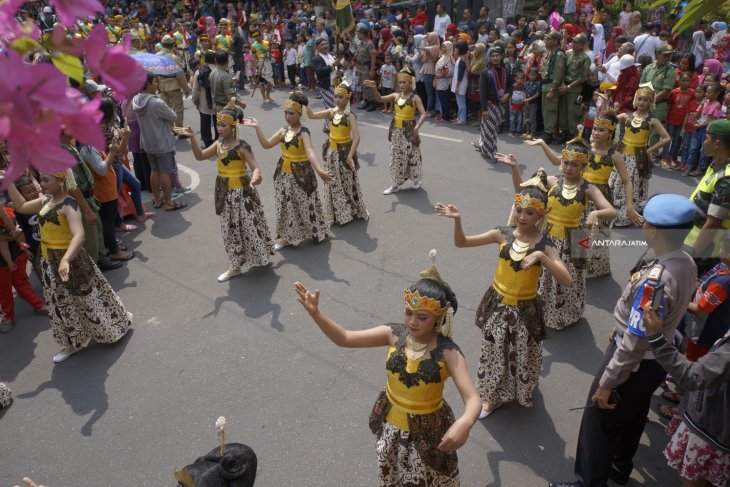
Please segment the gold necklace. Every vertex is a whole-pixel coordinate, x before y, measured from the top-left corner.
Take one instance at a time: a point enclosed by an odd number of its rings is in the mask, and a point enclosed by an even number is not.
[[[406,341],[405,353],[408,359],[413,360],[419,360],[425,355],[427,351],[428,343],[422,343],[417,341],[409,336],[407,342]]]
[[[513,241],[509,251],[509,255],[513,261],[518,262],[522,260],[526,255],[530,247],[530,243],[522,242],[515,238]]]
[[[396,102],[397,105],[401,107],[405,105],[407,100],[407,99],[402,97],[400,95]]]
[[[335,111],[334,115],[333,113],[333,121],[335,125],[339,125],[341,122],[344,114],[338,111]]]
[[[284,138],[285,142],[291,142],[295,136],[297,134],[289,128],[287,128],[286,133],[285,131]]]
[[[570,200],[574,199],[576,197],[577,193],[577,184],[573,185],[570,185],[564,182],[563,182],[561,194],[565,199]]]
[[[641,128],[644,122],[645,118],[646,117],[640,117],[636,115],[634,115],[631,121],[631,126],[637,129]]]

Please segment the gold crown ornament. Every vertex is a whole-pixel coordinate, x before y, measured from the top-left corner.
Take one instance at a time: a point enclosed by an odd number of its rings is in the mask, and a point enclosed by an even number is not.
[[[300,103],[295,101],[290,98],[285,101],[284,106],[285,109],[289,109],[292,108],[297,111],[300,115],[303,113],[302,106]]]
[[[406,307],[412,311],[425,311],[433,315],[437,318],[437,324],[444,327],[439,331],[445,336],[450,337],[453,325],[453,308],[449,302],[444,308],[439,300],[426,296],[421,296],[417,290],[412,292],[408,289],[404,289],[404,300]],[[420,278],[430,279],[447,289],[451,288],[443,279],[436,268],[436,259],[437,251],[433,248],[429,253],[432,263],[429,268],[419,273]]]
[[[616,126],[614,122],[607,118],[604,118],[600,116],[599,116],[595,118],[594,123],[594,128],[601,127],[607,128],[610,132],[614,131]]]
[[[589,160],[589,155],[572,148],[567,148],[562,150],[561,154],[563,159],[570,161],[574,161],[577,160],[583,164],[587,164]]]
[[[240,109],[236,103],[236,98],[234,97],[226,104],[222,110],[216,113],[216,121],[223,121],[235,127],[240,121],[229,112],[237,113]]]
[[[647,96],[653,99],[655,92],[653,86],[651,82],[646,82],[648,83],[640,84],[637,90],[635,95],[636,97],[643,96]]]
[[[334,94],[337,95],[337,94],[347,96],[351,95],[352,91],[352,89],[349,84],[345,81],[344,81],[338,85],[334,90]]]
[[[514,204],[522,208],[526,209],[530,208],[535,210],[541,215],[546,215],[546,207],[543,201],[528,194],[517,193],[514,198]]]

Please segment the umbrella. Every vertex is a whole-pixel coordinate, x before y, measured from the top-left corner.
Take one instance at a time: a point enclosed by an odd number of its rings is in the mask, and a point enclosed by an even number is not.
[[[166,56],[147,53],[141,53],[137,54],[132,54],[131,57],[141,64],[145,70],[155,75],[162,76],[171,76],[183,71],[175,61]]]

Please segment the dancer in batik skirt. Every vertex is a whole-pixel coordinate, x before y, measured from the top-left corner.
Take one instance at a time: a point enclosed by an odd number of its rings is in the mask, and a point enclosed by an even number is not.
[[[205,149],[201,148],[190,127],[175,130],[177,134],[190,137],[194,154],[197,160],[204,160],[216,155],[218,174],[216,178],[214,201],[216,214],[220,216],[220,222],[224,245],[231,267],[217,278],[220,283],[240,274],[242,267],[258,267],[268,265],[270,256],[274,254],[274,246],[256,186],[262,182],[261,171],[249,144],[243,140],[239,139],[237,125],[243,121],[243,112],[234,98],[227,106],[216,114],[216,124],[220,138]]]
[[[654,106],[654,91],[650,81],[639,86],[634,98],[634,106],[635,110],[632,114],[626,113],[619,114],[618,119],[625,127],[624,136],[617,149],[625,157],[625,164],[633,185],[633,194],[628,194],[617,171],[612,172],[608,182],[613,198],[613,203],[619,212],[614,224],[618,227],[625,227],[633,223],[628,214],[628,199],[633,198],[634,207],[643,208],[649,198],[649,180],[651,176],[652,164],[648,155],[671,142],[671,138],[659,120],[650,116],[650,111]],[[659,134],[660,139],[654,146],[649,146],[649,136],[652,128]]]
[[[373,89],[375,100],[380,103],[394,102],[395,116],[391,123],[388,137],[391,147],[391,160],[390,164],[391,186],[382,193],[388,195],[398,191],[401,185],[409,179],[413,181],[412,189],[420,189],[422,176],[422,159],[420,145],[419,130],[427,117],[422,101],[418,95],[414,94],[412,89],[413,77],[409,68],[405,67],[397,76],[399,92],[383,96],[379,94],[375,80],[365,80],[365,86]],[[414,118],[417,110],[420,115],[418,121]]]
[[[541,169],[533,179],[524,183],[514,199],[512,226],[496,228],[481,234],[466,237],[462,228],[460,212],[454,205],[436,204],[435,209],[438,215],[454,219],[454,242],[457,247],[473,247],[491,244],[499,244],[499,258],[492,285],[486,292],[477,310],[475,323],[483,332],[480,360],[476,383],[483,403],[480,419],[485,418],[505,402],[516,400],[525,407],[532,407],[532,391],[538,384],[542,360],[542,341],[545,337],[542,301],[537,292],[540,274],[543,269],[556,277],[559,283],[567,287],[571,286],[571,276],[555,248],[544,234],[547,206],[547,175]]]
[[[380,487],[459,487],[458,462],[456,452],[466,441],[480,410],[479,396],[469,376],[464,357],[460,349],[451,339],[452,317],[458,306],[454,293],[433,266],[420,274],[421,278],[403,292],[405,309],[403,319],[405,324],[395,323],[357,331],[346,330],[318,309],[319,291],[309,292],[299,281],[295,285],[297,299],[328,338],[339,347],[356,348],[388,347],[386,366],[386,387],[379,395],[371,413],[369,425],[376,437]],[[463,415],[457,419],[443,396],[444,385],[448,376],[452,377],[465,405]],[[436,251],[432,249],[431,254],[434,259]]]
[[[616,216],[616,211],[596,186],[589,183],[582,177],[582,173],[590,158],[590,150],[582,136],[582,127],[579,125],[578,135],[566,145],[561,154],[560,177],[548,176],[547,237],[555,248],[571,275],[572,287],[562,287],[555,277],[548,273],[542,273],[538,291],[544,303],[545,323],[549,328],[560,330],[577,322],[583,315],[585,304],[586,257],[577,253],[581,248],[579,242],[597,228],[600,220],[609,221]],[[515,156],[498,154],[498,160],[511,166],[513,183],[517,191],[522,181]],[[597,208],[589,213],[582,226],[584,211],[590,201]],[[582,227],[587,231],[583,232],[576,231]]]
[[[608,184],[608,180],[614,168],[618,174],[628,192],[633,194],[633,185],[626,169],[623,155],[614,149],[613,142],[618,119],[613,111],[608,111],[596,117],[591,137],[591,152],[588,164],[584,168],[582,176],[584,180],[598,188],[610,204],[613,200]],[[610,274],[609,246],[592,246],[587,250],[586,263],[586,278],[598,277]],[[549,160],[556,166],[561,166],[561,156],[552,151],[542,139],[528,141],[528,145],[537,145],[541,146]],[[598,230],[593,232],[594,240],[605,240],[610,239],[612,222],[603,222]],[[627,214],[633,223],[639,225],[643,222],[641,217],[634,208],[632,200],[627,200]],[[590,200],[584,209],[583,222],[596,207]]]
[[[322,169],[313,149],[309,130],[301,124],[301,119],[308,104],[307,96],[295,91],[285,103],[284,115],[288,126],[280,129],[267,139],[262,129],[254,118],[244,120],[243,125],[254,127],[261,145],[266,149],[272,148],[279,144],[283,155],[279,160],[274,175],[274,181],[276,212],[276,240],[275,249],[280,250],[289,245],[296,245],[303,240],[310,238],[316,242],[320,242],[332,235],[325,217],[317,190],[316,172],[325,183],[330,183],[334,177],[332,173]]]
[[[323,168],[334,175],[332,182],[324,187],[324,210],[327,223],[332,224],[344,225],[355,218],[368,219],[369,215],[364,202],[358,176],[359,165],[356,152],[360,141],[359,131],[355,114],[350,111],[350,102],[352,91],[349,85],[343,81],[334,91],[335,108],[314,112],[307,106],[308,116],[312,119],[321,119],[325,118],[329,120],[329,136],[323,147]]]
[[[7,190],[17,212],[29,214],[37,213],[41,237],[41,277],[46,302],[49,309],[53,338],[59,346],[63,347],[62,351],[53,357],[55,363],[61,362],[86,347],[91,338],[100,343],[113,343],[119,341],[127,332],[132,322],[132,314],[127,312],[119,297],[114,291],[96,265],[83,248],[84,234],[81,215],[76,201],[67,192],[75,188],[75,181],[71,170],[49,174],[41,174],[40,183],[45,195],[27,202],[13,185],[9,185]]]

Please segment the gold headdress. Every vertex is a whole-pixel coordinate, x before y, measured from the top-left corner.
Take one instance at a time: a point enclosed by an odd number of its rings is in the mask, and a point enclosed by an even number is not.
[[[303,109],[302,104],[290,98],[285,101],[284,106],[285,109],[293,108],[295,110],[301,115],[303,114]]]
[[[655,107],[655,91],[651,82],[650,81],[646,83],[640,84],[635,94],[633,101],[634,109],[636,106],[636,102],[639,97],[645,96],[650,98],[651,102],[650,106],[650,110],[653,110]]]
[[[608,129],[610,133],[613,133],[616,127],[615,123],[609,119],[599,115],[594,120],[594,128],[601,127]]]
[[[453,321],[453,309],[450,302],[444,308],[438,299],[427,296],[421,296],[419,291],[411,291],[408,289],[404,289],[404,300],[406,307],[412,311],[425,311],[437,317],[437,324],[443,325],[442,335],[451,336]],[[429,268],[419,273],[421,278],[433,280],[441,286],[447,289],[450,289],[449,285],[444,281],[436,268],[436,259],[437,251],[433,248],[429,254],[432,263]]]
[[[352,89],[349,84],[345,81],[344,81],[338,85],[334,90],[334,94],[338,94],[342,95],[347,96],[351,95],[352,91]]]
[[[67,170],[50,173],[49,174],[54,177],[58,179],[61,186],[62,190],[67,192],[73,190],[77,187],[75,178],[72,171],[68,168]]]
[[[520,187],[525,189],[532,188],[536,188],[546,196],[542,199],[537,197],[524,190],[515,194],[514,198],[514,202],[507,225],[516,226],[515,215],[515,208],[518,206],[522,208],[535,210],[541,217],[544,217],[547,213],[547,196],[548,190],[546,184],[543,180],[547,177],[544,169],[540,168],[531,179],[521,183]],[[547,218],[543,218],[538,226],[541,232],[544,232]]]
[[[583,126],[578,124],[577,129],[578,129],[576,137],[569,141],[567,143],[561,154],[563,159],[570,161],[578,161],[585,166],[589,161],[588,147],[583,137]],[[578,150],[583,147],[585,151]]]
[[[225,122],[232,126],[234,130],[234,135],[237,140],[238,138],[238,124],[242,122],[243,116],[243,110],[237,105],[235,96],[224,106],[224,108],[216,113],[216,120]]]
[[[398,81],[403,81],[401,80],[412,82],[413,78],[412,71],[408,68],[410,67],[406,66],[398,73],[397,78]]]
[[[538,198],[536,198],[529,194],[517,193],[514,197],[514,204],[523,208],[531,208],[537,211],[541,215],[546,215],[546,206],[544,202]]]

